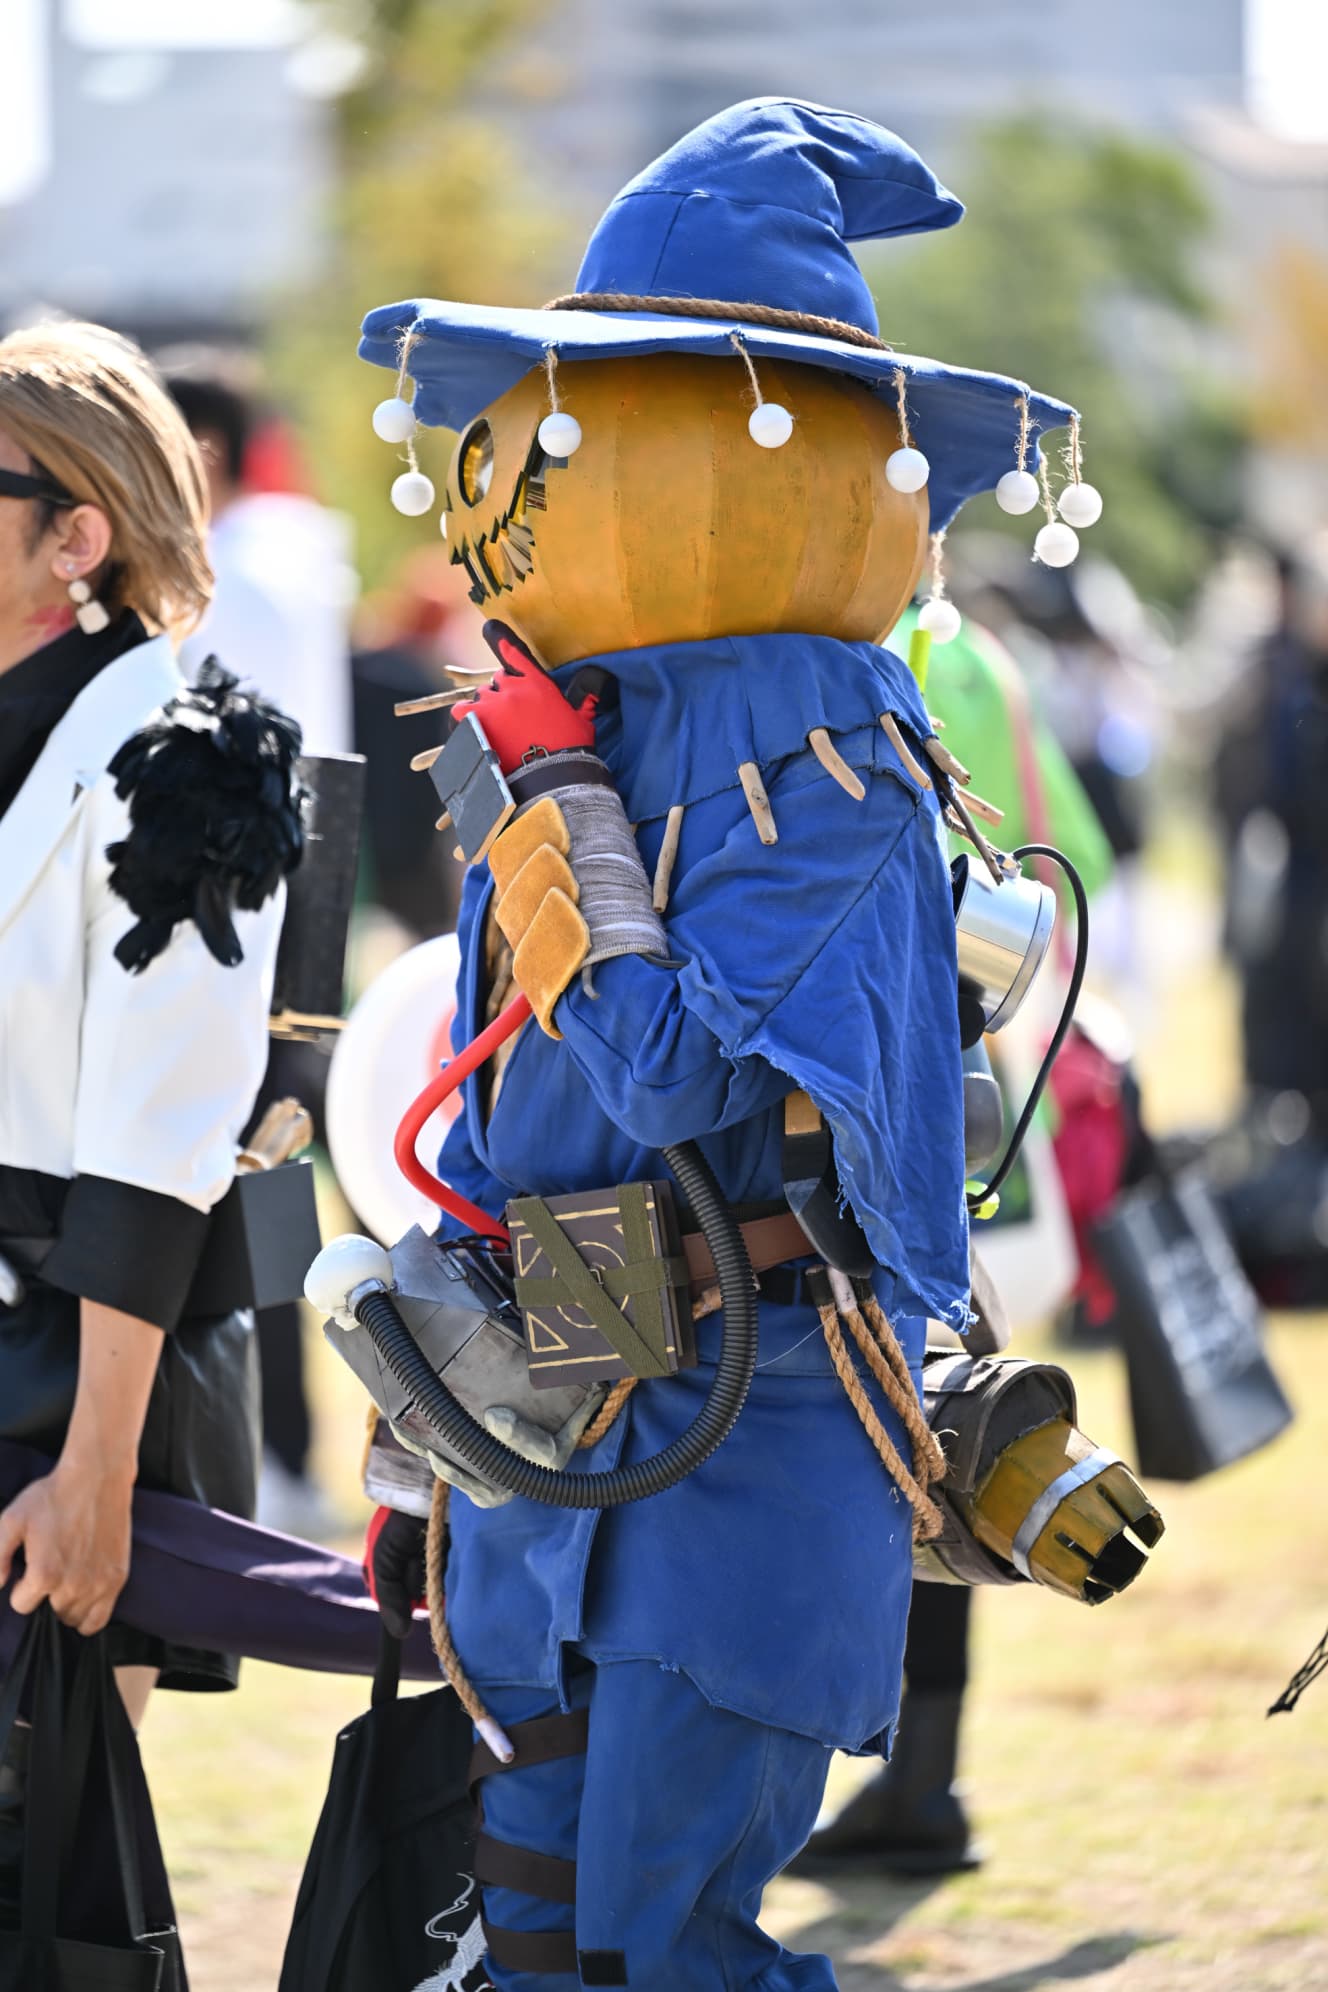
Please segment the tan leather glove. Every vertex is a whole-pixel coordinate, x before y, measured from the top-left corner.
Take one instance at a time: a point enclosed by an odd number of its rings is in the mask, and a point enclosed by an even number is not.
[[[514,952],[513,967],[514,980],[527,997],[541,1028],[554,1037],[562,1036],[552,1022],[553,1007],[587,957],[590,947],[590,931],[578,908],[580,889],[568,859],[572,844],[564,814],[550,795],[539,799],[497,838],[487,859],[496,884],[495,919]]]

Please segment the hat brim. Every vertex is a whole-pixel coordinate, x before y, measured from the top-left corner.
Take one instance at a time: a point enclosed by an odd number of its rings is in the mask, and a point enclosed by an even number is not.
[[[417,336],[408,354],[408,371],[417,384],[416,413],[422,424],[460,429],[543,361],[550,346],[556,348],[560,364],[663,353],[734,357],[730,334],[740,332],[751,356],[819,366],[849,375],[893,402],[895,372],[903,369],[913,442],[928,458],[931,529],[946,528],[965,500],[991,489],[1005,472],[1016,467],[1021,408],[1027,397],[1033,434],[1066,426],[1075,410],[1008,377],[948,366],[937,361],[749,323],[659,315],[508,308],[423,299],[381,306],[364,319],[360,357],[395,372],[399,367],[402,336],[412,328]]]

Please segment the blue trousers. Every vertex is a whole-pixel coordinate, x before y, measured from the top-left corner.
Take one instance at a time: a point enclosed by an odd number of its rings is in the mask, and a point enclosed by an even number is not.
[[[482,1893],[487,1924],[514,1931],[575,1931],[580,1972],[513,1970],[487,1962],[497,1992],[571,1992],[575,1986],[620,1985],[647,1992],[834,1992],[835,1978],[827,1957],[790,1953],[757,1926],[764,1886],[807,1841],[820,1804],[831,1754],[823,1744],[712,1707],[685,1676],[650,1660],[594,1664],[572,1659],[567,1688],[572,1706],[589,1711],[586,1753],[487,1777],[481,1788],[485,1834],[510,1846],[575,1864],[574,1905],[486,1884]],[[485,1689],[486,1702],[500,1723],[516,1723],[556,1712],[546,1689]]]

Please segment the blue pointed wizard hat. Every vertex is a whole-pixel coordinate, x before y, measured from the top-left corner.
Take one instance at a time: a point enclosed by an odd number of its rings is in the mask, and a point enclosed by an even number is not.
[[[902,386],[913,441],[928,459],[931,530],[944,529],[962,504],[1019,465],[1020,436],[1066,425],[1075,411],[1012,379],[896,353],[880,340],[873,299],[848,245],[854,241],[928,232],[956,224],[964,208],[902,139],[868,119],[787,98],[757,98],[734,106],[696,127],[629,183],[613,201],[592,234],[573,294],[537,310],[418,299],[379,307],[365,318],[360,355],[396,372],[406,337],[408,370],[417,382],[416,415],[423,423],[459,429],[555,351],[560,364],[665,352],[734,357],[734,332],[751,354],[830,368],[863,381],[894,403]]]

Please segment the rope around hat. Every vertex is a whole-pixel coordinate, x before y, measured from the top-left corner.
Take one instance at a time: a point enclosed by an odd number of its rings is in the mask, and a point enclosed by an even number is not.
[[[894,349],[885,341],[848,322],[833,318],[757,304],[736,304],[726,300],[646,296],[617,293],[571,293],[550,300],[541,308],[548,311],[579,310],[610,312],[638,312],[692,318],[704,318],[752,324],[828,338],[876,351],[889,352]]]

